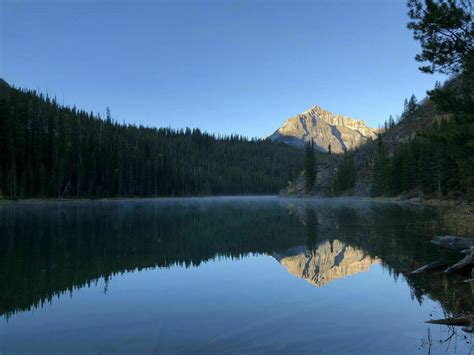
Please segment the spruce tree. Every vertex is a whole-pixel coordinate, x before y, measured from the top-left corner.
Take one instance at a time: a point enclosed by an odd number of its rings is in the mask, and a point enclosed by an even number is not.
[[[356,167],[354,163],[353,154],[348,153],[346,152],[343,157],[341,161],[337,170],[335,181],[333,187],[334,193],[337,195],[352,189],[355,187],[357,179],[357,171]]]
[[[306,143],[305,148],[304,166],[305,178],[305,188],[307,193],[309,193],[313,190],[314,184],[316,180],[316,166],[314,152],[314,142],[312,139],[311,142]]]
[[[372,171],[372,194],[376,196],[381,195],[387,192],[389,164],[384,145],[382,136],[379,132],[377,140],[377,154],[374,165]]]

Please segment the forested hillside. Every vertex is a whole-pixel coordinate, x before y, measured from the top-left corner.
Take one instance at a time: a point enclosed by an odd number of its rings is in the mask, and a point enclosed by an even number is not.
[[[108,110],[105,118],[73,108],[61,106],[55,100],[34,91],[20,90],[11,87],[0,79],[0,198],[34,198],[43,197],[66,198],[133,197],[235,194],[261,194],[278,192],[303,166],[303,154],[301,150],[279,143],[262,140],[249,140],[237,135],[218,137],[202,132],[198,129],[175,130],[168,128],[152,128],[116,123]]]
[[[395,120],[392,116],[386,121],[384,129],[375,140],[347,154],[340,164],[339,171],[355,167],[357,174],[356,180],[348,173],[339,173],[334,177],[332,194],[351,194],[381,196],[391,196],[404,195],[408,197],[427,197],[474,198],[474,27],[472,15],[473,8],[470,3],[459,1],[429,1],[409,0],[408,5],[410,21],[407,27],[413,30],[414,38],[420,42],[422,51],[415,59],[427,65],[420,67],[421,72],[430,73],[439,72],[452,76],[444,85],[437,85],[433,90],[429,91],[426,99],[419,104],[414,96],[407,100],[402,114]]]
[[[405,134],[408,141],[401,145],[390,155],[387,150],[383,135],[389,136],[398,127],[388,127],[387,132],[379,137],[376,161],[372,168],[373,184],[372,192],[376,195],[396,195],[416,190],[426,195],[445,195],[470,197],[474,196],[474,28],[472,16],[472,5],[468,2],[422,2],[413,0],[408,2],[411,21],[407,26],[413,30],[414,36],[421,43],[422,51],[415,59],[430,65],[421,66],[420,70],[427,73],[439,72],[452,75],[453,79],[429,92],[427,100],[423,105],[419,105],[412,99],[406,105],[401,124],[408,126],[428,114],[424,111],[430,104],[434,110],[431,114],[432,128],[428,127],[414,136]]]

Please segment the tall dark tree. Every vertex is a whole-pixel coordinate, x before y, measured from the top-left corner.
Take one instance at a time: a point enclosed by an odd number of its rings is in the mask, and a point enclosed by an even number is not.
[[[357,171],[354,163],[353,154],[346,152],[343,157],[342,161],[341,161],[337,170],[336,177],[334,183],[333,189],[335,194],[339,194],[349,190],[355,187],[357,179]]]
[[[304,164],[305,182],[305,187],[307,194],[313,190],[316,179],[316,164],[314,150],[314,141],[306,143],[305,148]]]
[[[395,125],[395,120],[393,116],[391,115],[390,114],[388,121],[388,125],[389,129],[393,128]]]
[[[377,140],[377,154],[373,168],[372,175],[372,195],[380,195],[384,194],[387,190],[388,168],[388,159],[383,140],[383,135],[379,133]]]

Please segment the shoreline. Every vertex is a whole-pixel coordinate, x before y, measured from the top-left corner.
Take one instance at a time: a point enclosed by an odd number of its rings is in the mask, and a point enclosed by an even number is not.
[[[443,199],[431,198],[427,199],[423,198],[408,198],[401,196],[388,197],[386,196],[377,196],[375,197],[359,195],[346,195],[334,196],[312,195],[300,195],[280,194],[277,196],[284,198],[309,199],[313,198],[332,199],[346,199],[361,200],[377,202],[402,202],[414,204],[425,205],[436,207],[466,206],[470,206],[474,207],[474,201],[470,201],[458,199]]]
[[[72,202],[90,202],[123,201],[156,200],[181,199],[195,199],[218,198],[271,197],[294,199],[316,199],[339,200],[345,199],[350,200],[377,202],[386,202],[407,203],[419,205],[425,205],[435,207],[452,207],[469,206],[474,208],[474,202],[464,200],[440,199],[404,198],[400,196],[390,197],[350,196],[331,196],[309,195],[300,196],[294,195],[270,194],[240,194],[236,195],[201,195],[179,196],[136,197],[112,197],[90,198],[28,198],[10,199],[0,198],[0,204],[18,204],[41,203]]]
[[[198,196],[200,195],[192,196],[168,196],[146,197],[114,197],[92,198],[37,198],[15,199],[4,199],[0,198],[0,206],[3,204],[23,204],[48,203],[56,203],[60,202],[69,203],[105,202],[110,201],[141,201],[164,200],[185,199],[189,199],[232,198],[258,197],[263,198],[278,197],[278,195],[262,194],[242,194],[238,195],[206,195]]]

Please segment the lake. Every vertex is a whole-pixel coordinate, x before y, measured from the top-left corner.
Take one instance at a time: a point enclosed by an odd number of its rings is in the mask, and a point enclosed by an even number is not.
[[[290,199],[274,197],[220,197],[79,202],[53,202],[3,203],[0,207],[0,354],[103,354],[220,353],[423,354],[468,353],[473,350],[471,334],[457,328],[428,324],[424,322],[474,309],[473,289],[460,276],[437,273],[413,275],[411,271],[441,257],[456,261],[460,256],[430,244],[431,237],[445,231],[435,210],[414,205],[341,199]]]

